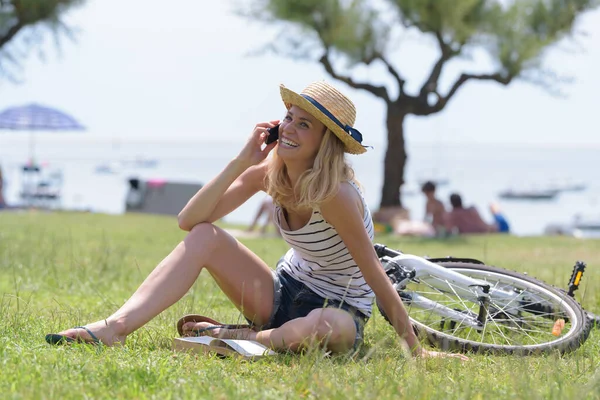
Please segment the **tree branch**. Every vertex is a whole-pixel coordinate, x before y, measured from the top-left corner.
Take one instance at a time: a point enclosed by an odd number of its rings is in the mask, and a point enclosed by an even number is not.
[[[394,77],[397,83],[399,88],[399,92],[400,96],[399,97],[405,94],[404,89],[405,81],[400,75],[396,69],[381,55],[378,55],[377,58],[383,62],[387,68],[389,73]]]
[[[441,53],[440,57],[432,69],[432,71],[420,90],[419,97],[423,99],[426,99],[429,93],[436,92],[439,79],[445,63],[459,53],[451,48],[443,39],[441,32],[437,31],[434,33]]]
[[[491,80],[507,86],[514,78],[512,75],[508,75],[498,72],[493,74],[467,74],[463,73],[452,86],[446,96],[440,96],[438,93],[438,101],[432,106],[419,108],[421,109],[416,110],[415,115],[424,116],[432,114],[443,110],[449,101],[463,84],[470,80]]]
[[[341,81],[345,83],[354,88],[359,89],[365,90],[371,93],[376,96],[381,98],[388,102],[390,101],[386,88],[382,86],[376,86],[371,84],[365,83],[360,83],[356,82],[351,78],[346,76],[342,76],[336,73],[334,70],[330,60],[328,51],[326,51],[320,59],[319,62],[323,65],[325,69],[333,78]]]
[[[17,23],[9,28],[5,35],[1,36],[0,37],[0,48],[1,48],[13,38],[24,26],[24,25],[20,19]]]

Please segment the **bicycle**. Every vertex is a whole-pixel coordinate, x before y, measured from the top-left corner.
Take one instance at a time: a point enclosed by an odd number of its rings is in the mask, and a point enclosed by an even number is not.
[[[389,279],[404,303],[417,336],[425,339],[433,346],[445,351],[450,351],[529,355],[553,352],[568,353],[580,347],[588,337],[594,321],[598,324],[598,317],[585,311],[574,298],[573,294],[580,282],[585,264],[577,264],[572,277],[569,293],[524,274],[487,265],[477,259],[463,258],[424,258],[392,250],[381,244],[375,244],[375,249]],[[376,300],[379,311],[386,320],[390,322],[381,305]]]

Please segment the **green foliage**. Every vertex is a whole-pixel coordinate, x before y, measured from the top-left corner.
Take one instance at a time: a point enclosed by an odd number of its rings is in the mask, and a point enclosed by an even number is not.
[[[388,35],[389,27],[378,18],[378,13],[368,5],[366,0],[343,1],[339,0],[273,0],[269,1],[261,0],[254,3],[252,15],[268,21],[282,20],[295,24],[304,34],[317,39],[317,43],[327,50],[334,50],[344,54],[352,63],[365,62],[369,63],[384,51]],[[295,38],[288,38],[295,42]]]
[[[322,50],[334,50],[348,59],[352,64],[369,63],[379,56],[390,57],[389,51],[393,48],[391,30],[416,29],[439,40],[442,50],[448,51],[448,59],[466,53],[474,48],[486,50],[498,66],[498,73],[515,78],[525,70],[540,67],[540,57],[546,48],[572,33],[577,17],[582,13],[599,6],[598,0],[517,0],[513,1],[489,0],[380,0],[376,1],[358,0],[257,0],[252,3],[253,15],[272,21],[279,21],[300,27],[304,33],[317,38]],[[289,35],[297,35],[297,31],[283,31]]]
[[[490,13],[481,30],[481,37],[487,40],[487,49],[490,53],[505,69],[511,76],[518,76],[523,70],[540,67],[541,63],[540,57],[548,47],[572,34],[577,17],[584,12],[598,6],[598,0],[588,0],[567,1],[559,0],[522,0],[514,2],[509,8],[503,9],[498,3],[490,9]]]
[[[11,68],[19,68],[19,60],[27,54],[31,49],[39,46],[48,30],[56,36],[60,33],[71,35],[71,31],[62,19],[63,14],[73,7],[81,4],[86,0],[0,0],[0,73],[12,77]],[[13,45],[16,40],[17,45]]]
[[[466,43],[470,37],[476,34],[481,23],[487,19],[489,14],[486,8],[486,2],[479,0],[440,1],[428,0],[397,0],[392,2],[397,8],[399,19],[407,26],[413,26],[424,32],[431,33],[442,32],[444,36],[450,36],[458,43]]]
[[[129,337],[125,346],[111,348],[80,345],[60,348],[47,345],[43,339],[45,334],[104,318],[125,302],[147,275],[185,236],[174,218],[139,215],[114,216],[95,214],[28,212],[1,212],[0,220],[0,398],[5,399],[199,399],[412,399],[595,399],[600,391],[600,331],[595,330],[583,346],[572,354],[531,357],[472,356],[472,361],[464,364],[449,359],[408,360],[404,357],[395,332],[376,311],[365,327],[365,347],[356,356],[344,355],[328,357],[319,350],[303,355],[283,355],[253,363],[244,363],[233,359],[175,354],[170,350],[172,339],[176,334],[175,322],[183,313],[198,313],[232,323],[240,321],[239,313],[206,272],[202,273],[185,297]],[[576,295],[587,309],[599,313],[600,241],[569,238],[522,238],[498,235],[440,240],[386,236],[377,236],[377,241],[412,254],[444,257],[448,255],[479,258],[491,264],[528,273],[565,288],[574,260],[582,259],[588,263],[582,286]],[[245,244],[272,267],[288,247],[280,238],[244,239]]]

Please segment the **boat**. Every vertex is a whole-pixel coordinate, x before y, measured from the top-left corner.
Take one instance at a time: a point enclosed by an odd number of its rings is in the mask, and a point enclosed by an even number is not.
[[[413,196],[420,195],[421,193],[421,185],[406,183],[401,186],[400,191],[402,196]]]
[[[600,216],[595,217],[582,215],[576,215],[573,220],[573,228],[581,230],[596,230],[600,231]]]
[[[98,164],[95,168],[95,173],[100,174],[115,174],[121,171],[121,165],[117,162],[109,162],[107,163]]]
[[[521,190],[509,189],[499,193],[499,197],[503,199],[522,200],[550,200],[555,198],[559,194],[558,190],[545,189],[539,190],[529,189],[531,190]]]
[[[581,238],[600,238],[600,215],[596,216],[576,214],[569,223],[553,223],[546,226],[544,233],[548,235],[563,235]]]
[[[137,156],[136,158],[123,160],[122,163],[125,166],[135,168],[155,168],[159,163],[158,159],[154,159],[148,158],[141,156]]]
[[[52,168],[46,164],[42,165],[32,164],[27,164],[22,167],[19,196],[21,200],[21,206],[26,207],[51,208],[55,208],[60,205],[63,182],[63,174],[62,169]]]
[[[560,183],[554,184],[551,186],[553,191],[554,190],[561,192],[578,192],[583,191],[587,189],[587,185],[583,183],[565,182],[567,183]]]

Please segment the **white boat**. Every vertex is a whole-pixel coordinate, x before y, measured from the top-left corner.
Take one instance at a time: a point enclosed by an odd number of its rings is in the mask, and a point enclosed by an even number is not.
[[[559,188],[561,189],[558,190],[565,191],[584,191],[587,187],[588,186],[583,183],[574,183],[570,184],[567,184]]]
[[[587,189],[587,185],[583,182],[570,180],[571,179],[561,179],[559,180],[555,180],[551,182],[548,186],[548,188],[561,192],[578,192],[583,191]]]
[[[521,190],[515,189],[508,189],[499,193],[499,197],[504,199],[523,200],[550,200],[555,198],[559,193],[559,191],[551,189],[525,189]]]
[[[95,168],[95,172],[99,174],[115,174],[121,171],[121,165],[117,162],[110,162],[106,163],[98,164]]]
[[[572,182],[570,183],[566,182],[568,183],[563,183],[555,184],[551,185],[553,191],[554,190],[555,190],[559,192],[581,192],[587,189],[587,185],[583,183],[576,183]]]
[[[544,233],[548,235],[563,235],[581,238],[600,238],[600,215],[596,216],[578,214],[574,216],[571,222],[565,224],[559,223],[553,223],[546,226]]]
[[[600,231],[600,216],[582,215],[576,215],[573,220],[573,228],[581,230],[596,230]]]
[[[146,158],[142,156],[138,156],[134,158],[122,161],[123,165],[128,166],[126,167],[141,168],[153,168],[157,166],[159,162],[157,159]]]
[[[56,208],[60,205],[63,182],[63,173],[61,169],[51,167],[47,164],[41,165],[35,165],[27,164],[22,167],[19,195],[21,202],[21,206],[26,207],[51,208]]]

